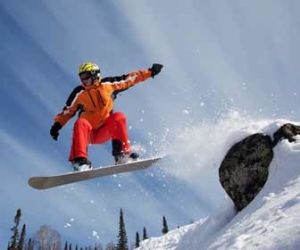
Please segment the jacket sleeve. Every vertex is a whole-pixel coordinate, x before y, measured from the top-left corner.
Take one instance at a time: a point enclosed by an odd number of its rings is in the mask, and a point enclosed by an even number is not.
[[[104,85],[110,85],[113,90],[122,91],[127,89],[132,86],[133,86],[138,83],[146,80],[151,77],[151,71],[148,69],[143,69],[145,70],[141,70],[130,73],[125,75],[113,77],[107,77],[102,79],[101,84]]]
[[[77,108],[77,104],[78,95],[85,89],[81,86],[78,86],[73,90],[69,96],[63,109],[61,113],[57,114],[54,119],[54,122],[57,122],[61,124],[61,126],[63,126],[76,114]]]

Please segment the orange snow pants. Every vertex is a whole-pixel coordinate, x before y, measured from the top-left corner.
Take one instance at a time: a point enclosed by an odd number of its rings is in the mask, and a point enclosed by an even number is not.
[[[101,144],[106,142],[110,140],[119,142],[120,146],[120,151],[124,153],[130,153],[130,147],[127,130],[126,123],[126,118],[124,114],[120,112],[116,112],[111,114],[105,121],[101,127],[97,129],[92,128],[92,127],[88,120],[82,118],[78,118],[75,123],[73,130],[72,143],[69,158],[69,162],[79,157],[83,157],[88,158],[88,144]],[[113,153],[114,155],[114,148]]]

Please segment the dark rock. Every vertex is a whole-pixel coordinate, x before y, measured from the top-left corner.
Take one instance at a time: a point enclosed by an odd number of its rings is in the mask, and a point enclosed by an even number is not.
[[[276,146],[278,142],[284,139],[286,139],[290,142],[294,142],[295,141],[294,136],[299,135],[300,135],[300,126],[294,125],[290,123],[286,123],[288,124],[285,124],[273,134],[274,139],[273,144],[274,148]]]
[[[229,151],[225,157],[219,169],[219,175],[221,184],[229,196],[233,201],[238,211],[240,211],[248,205],[252,201],[262,188],[267,180],[268,176],[268,169],[273,156],[273,144],[270,136],[259,133],[249,136],[240,142],[235,144]]]

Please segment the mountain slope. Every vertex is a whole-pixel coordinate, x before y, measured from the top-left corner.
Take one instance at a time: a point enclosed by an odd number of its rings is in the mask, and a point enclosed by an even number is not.
[[[274,149],[274,158],[271,163],[269,177],[267,183],[255,199],[244,210],[236,215],[233,204],[227,197],[217,212],[207,218],[199,220],[195,223],[172,231],[164,236],[143,241],[139,250],[154,249],[184,250],[185,249],[193,250],[206,249],[212,250],[229,249],[252,249],[269,249],[300,249],[300,216],[299,212],[300,206],[300,169],[299,165],[300,157],[300,136],[295,143],[290,143],[285,140],[279,143]],[[259,129],[271,135],[274,131],[283,122],[273,121],[274,122],[264,123],[264,127],[258,124]],[[234,141],[234,136],[230,139]]]

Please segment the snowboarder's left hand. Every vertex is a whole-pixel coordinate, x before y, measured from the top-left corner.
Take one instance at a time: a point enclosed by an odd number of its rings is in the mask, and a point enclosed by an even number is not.
[[[155,76],[160,73],[162,68],[163,68],[163,65],[161,64],[153,64],[151,68],[148,69],[151,71],[151,75],[153,79],[154,77]]]
[[[59,135],[59,131],[62,127],[60,123],[56,122],[55,122],[51,128],[50,130],[50,134],[52,138],[56,141],[57,141]]]

